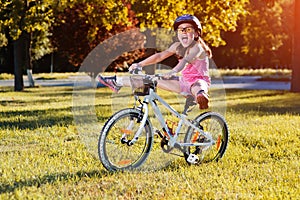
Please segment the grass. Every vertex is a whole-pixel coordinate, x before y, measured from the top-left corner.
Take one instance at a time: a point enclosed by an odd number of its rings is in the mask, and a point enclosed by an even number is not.
[[[231,135],[230,144],[224,158],[218,163],[209,163],[198,166],[188,166],[182,158],[175,159],[169,166],[153,171],[110,173],[105,170],[95,155],[89,151],[97,141],[92,141],[90,146],[84,145],[88,143],[81,138],[80,122],[74,115],[74,109],[78,106],[83,118],[95,112],[97,116],[95,130],[99,131],[105,120],[111,115],[112,109],[120,108],[112,106],[111,93],[107,88],[98,89],[94,94],[90,91],[81,90],[79,95],[74,97],[72,87],[50,87],[28,88],[23,92],[14,92],[12,87],[0,87],[0,199],[296,199],[300,196],[299,176],[300,138],[300,94],[285,91],[251,90],[226,90],[227,106],[226,119],[229,125]],[[76,104],[72,99],[80,98],[80,94],[84,96]],[[171,101],[176,101],[175,97],[164,95]],[[95,107],[87,106],[90,102],[94,103]],[[88,132],[90,127],[84,127],[84,131]],[[93,95],[96,97],[94,102]]]
[[[78,75],[78,73],[74,73],[70,72],[71,73],[43,73],[33,74],[34,79],[37,80],[45,80],[62,79],[66,79],[72,76],[74,76]],[[0,80],[3,80],[14,79],[14,75],[12,74],[4,73],[0,73]],[[24,75],[25,77],[27,76],[25,75]]]
[[[291,74],[291,70],[287,69],[275,69],[267,68],[265,69],[218,69],[218,75],[225,76],[259,76],[263,77],[260,79],[265,80],[272,80],[285,81],[290,79]],[[73,73],[69,72],[71,73],[43,73],[33,74],[33,77],[37,80],[44,80],[61,79],[65,79],[71,76],[74,76],[79,74],[77,73]],[[5,80],[15,78],[13,74],[2,73],[2,75],[0,72],[0,80]]]
[[[291,70],[287,69],[276,69],[267,68],[263,69],[219,69],[221,75],[224,76],[259,76],[268,77],[275,76],[284,77],[291,76]]]

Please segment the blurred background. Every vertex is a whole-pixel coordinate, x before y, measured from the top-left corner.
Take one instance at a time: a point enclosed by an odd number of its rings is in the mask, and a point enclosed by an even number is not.
[[[213,50],[213,59],[219,69],[262,69],[266,68],[279,69],[292,69],[292,61],[295,21],[295,0],[224,0],[220,1],[200,0],[149,0],[145,1],[135,0],[92,0],[88,1],[82,0],[1,0],[0,13],[0,73],[10,73],[15,75],[16,84],[23,81],[19,77],[27,73],[76,72],[87,55],[100,43],[114,35],[131,29],[160,28],[171,31],[174,20],[177,16],[188,13],[197,16],[201,21],[203,28],[203,38]],[[161,49],[145,49],[141,48],[121,56],[108,66],[106,71],[119,72],[125,71],[131,63],[144,58]],[[172,59],[168,59],[163,64],[173,66],[177,63]],[[166,42],[165,49],[171,42]]]

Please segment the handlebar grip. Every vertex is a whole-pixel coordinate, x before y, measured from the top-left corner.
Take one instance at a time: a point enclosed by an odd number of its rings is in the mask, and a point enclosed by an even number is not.
[[[142,73],[142,68],[140,67],[139,67],[135,68],[135,69],[130,71],[129,73],[132,74],[142,74],[141,71]]]

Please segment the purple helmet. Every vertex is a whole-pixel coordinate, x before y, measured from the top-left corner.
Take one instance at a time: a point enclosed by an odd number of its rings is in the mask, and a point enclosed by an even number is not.
[[[202,27],[200,22],[197,17],[194,16],[189,14],[186,14],[178,17],[177,17],[173,25],[175,31],[176,29],[177,31],[178,26],[183,23],[189,23],[193,25],[194,29],[199,31],[201,35],[202,31]]]

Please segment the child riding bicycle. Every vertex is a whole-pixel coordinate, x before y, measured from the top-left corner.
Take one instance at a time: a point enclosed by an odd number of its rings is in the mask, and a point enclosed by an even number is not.
[[[149,65],[161,62],[163,60],[173,55],[178,56],[178,64],[169,72],[164,74],[164,79],[158,81],[157,87],[166,90],[178,93],[187,96],[192,95],[197,103],[199,104],[199,109],[207,109],[209,100],[208,91],[210,85],[209,68],[209,58],[213,57],[210,49],[201,37],[202,27],[198,18],[192,15],[187,14],[177,17],[173,25],[174,29],[177,33],[178,42],[173,43],[169,48],[161,52],[155,54],[138,63],[134,63],[129,67],[129,71]],[[122,86],[131,86],[129,77],[116,77],[116,80],[99,75],[98,78],[99,82],[107,86],[117,93],[120,90]],[[179,72],[183,75],[179,77],[175,75]]]

